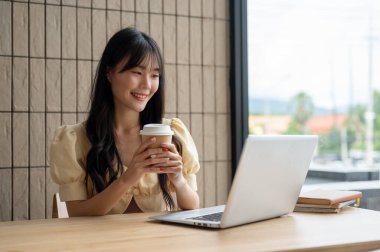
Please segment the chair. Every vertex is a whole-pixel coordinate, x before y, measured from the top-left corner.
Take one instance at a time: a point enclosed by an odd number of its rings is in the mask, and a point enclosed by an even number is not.
[[[52,218],[69,218],[65,202],[61,202],[59,195],[59,193],[55,193],[53,196],[53,203]]]

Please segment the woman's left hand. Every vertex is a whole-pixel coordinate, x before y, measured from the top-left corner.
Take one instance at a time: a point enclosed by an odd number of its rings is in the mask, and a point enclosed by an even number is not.
[[[184,178],[182,173],[183,167],[182,158],[180,154],[178,152],[174,144],[164,143],[160,144],[164,153],[157,155],[157,158],[166,157],[170,159],[166,162],[164,163],[156,164],[155,166],[160,168],[161,173],[167,173],[169,179],[172,184],[177,188],[183,184],[184,183],[186,183],[185,178]]]

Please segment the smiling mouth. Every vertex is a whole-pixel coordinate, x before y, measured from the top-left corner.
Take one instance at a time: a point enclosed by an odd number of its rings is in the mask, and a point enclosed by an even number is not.
[[[131,93],[134,98],[139,101],[144,101],[148,96],[149,95],[138,93]]]

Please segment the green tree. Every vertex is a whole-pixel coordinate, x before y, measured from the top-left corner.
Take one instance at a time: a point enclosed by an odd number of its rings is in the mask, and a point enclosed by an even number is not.
[[[349,115],[347,124],[348,146],[349,149],[355,148],[356,149],[364,150],[365,146],[364,142],[365,140],[365,120],[364,116],[366,109],[366,107],[362,105],[356,105],[349,110]]]
[[[374,94],[374,111],[375,115],[374,126],[374,149],[376,150],[380,150],[380,93],[379,91],[375,91]]]
[[[350,109],[349,114],[349,118],[347,126],[348,132],[349,149],[353,148],[363,150],[365,149],[365,143],[366,125],[365,118],[366,106],[362,105],[356,105]],[[374,150],[380,150],[380,91],[374,91],[374,111],[375,115],[374,126]]]
[[[328,134],[320,135],[318,145],[320,154],[334,154],[339,156],[340,154],[340,131],[341,130],[334,126]]]
[[[306,133],[305,124],[308,119],[313,115],[314,111],[314,105],[311,96],[310,96],[304,92],[300,92],[293,97],[290,102],[291,109],[293,112],[292,120],[291,121],[286,132],[286,133],[291,134],[295,134]]]

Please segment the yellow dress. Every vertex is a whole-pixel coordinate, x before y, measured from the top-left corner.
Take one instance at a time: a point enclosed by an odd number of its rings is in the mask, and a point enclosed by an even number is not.
[[[53,181],[59,185],[60,200],[64,201],[85,200],[89,198],[89,194],[85,184],[86,170],[86,157],[91,145],[87,137],[84,123],[62,126],[56,130],[54,136],[50,149],[50,170]],[[124,213],[133,197],[138,207],[144,212],[154,212],[167,210],[163,199],[158,180],[157,174],[151,173],[146,173],[140,180],[138,184],[128,190],[125,194],[108,214],[117,214]],[[189,185],[193,190],[197,191],[196,174],[200,167],[196,147],[192,138],[188,130],[181,120],[177,118],[170,119],[164,119],[163,123],[169,124],[176,135],[182,143],[183,174]],[[175,192],[171,190],[172,197],[175,199]],[[129,169],[124,165],[124,170]],[[170,184],[168,188],[174,188]]]

